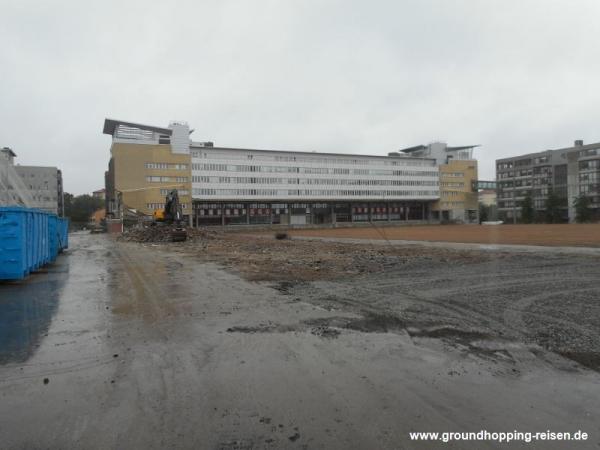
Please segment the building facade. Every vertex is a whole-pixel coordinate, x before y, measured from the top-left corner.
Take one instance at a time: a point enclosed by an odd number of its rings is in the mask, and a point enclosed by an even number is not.
[[[182,206],[184,216],[189,218],[191,214],[191,163],[189,149],[189,137],[187,147],[181,145],[181,135],[189,136],[189,127],[180,123],[174,123],[168,128],[155,127],[107,119],[104,125],[104,133],[112,136],[111,153],[108,170],[105,174],[105,189],[107,217],[122,217],[126,210],[149,216],[156,210],[164,209],[166,196],[170,190],[177,189]]]
[[[54,167],[13,165],[16,154],[10,149],[5,147],[1,151],[6,164],[10,165],[10,170],[15,173],[21,178],[19,183],[13,182],[7,185],[6,189],[8,197],[17,204],[20,197],[23,197],[23,189],[28,191],[25,193],[27,206],[37,208],[62,216],[64,215],[64,200],[62,174],[60,170]]]
[[[196,225],[263,224],[317,224],[343,222],[428,220],[431,216],[432,206],[439,198],[439,171],[435,159],[408,155],[378,156],[215,147],[211,142],[191,142],[187,126],[175,138],[172,127],[163,128],[106,119],[104,132],[112,135],[111,158],[106,176],[106,197],[108,214],[118,218],[118,207],[133,208],[147,214],[164,206],[163,192],[173,187],[179,189],[185,215]]]
[[[579,139],[573,146],[496,160],[497,199],[499,215],[507,220],[520,221],[522,203],[527,195],[531,195],[536,214],[540,219],[544,214],[549,193],[552,192],[559,198],[561,219],[565,221],[575,221],[574,201],[579,195],[587,195],[591,200],[596,217],[600,208],[600,143],[584,145]]]
[[[434,160],[414,157],[397,157],[227,148],[198,146],[192,144],[192,190],[197,223],[232,224],[240,223],[313,224],[378,220],[428,220],[432,203],[439,198],[438,171]]]
[[[432,218],[436,220],[469,223],[476,223],[478,219],[478,194],[476,186],[478,175],[478,167],[477,160],[473,157],[474,150],[478,145],[459,146],[451,147],[442,142],[435,142],[427,145],[421,145],[400,150],[402,153],[420,157],[434,158],[439,168],[440,199],[432,205]]]

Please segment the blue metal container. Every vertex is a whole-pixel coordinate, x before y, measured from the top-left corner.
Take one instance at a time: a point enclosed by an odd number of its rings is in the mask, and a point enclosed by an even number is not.
[[[63,250],[68,248],[68,236],[69,220],[66,218],[57,218],[57,230],[58,244],[59,252],[62,252]]]
[[[0,207],[0,280],[12,280],[21,279],[48,263],[55,260],[59,252],[68,247],[68,219],[59,218],[55,215],[40,210],[18,207]]]

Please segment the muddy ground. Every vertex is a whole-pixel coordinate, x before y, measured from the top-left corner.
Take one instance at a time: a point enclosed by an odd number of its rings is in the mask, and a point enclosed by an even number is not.
[[[70,250],[54,264],[23,282],[0,284],[0,441],[4,449],[152,449],[156,448],[259,449],[597,448],[600,443],[600,375],[598,371],[599,261],[593,256],[543,255],[427,249],[269,239],[211,232],[192,237],[188,243],[120,243],[104,235],[72,234]],[[483,431],[585,431],[591,436],[588,441],[498,444],[493,442],[439,443],[410,441],[409,431]]]
[[[467,347],[469,351],[500,355],[510,360],[514,359],[506,349],[516,342],[527,344],[531,351],[547,358],[553,358],[541,350],[548,350],[595,370],[600,370],[600,256],[524,253],[498,250],[490,252],[394,245],[388,246],[289,239],[279,240],[272,235],[242,235],[218,233],[189,245],[175,247],[202,260],[214,261],[239,273],[247,280],[271,282],[274,288],[298,301],[305,301],[330,310],[350,311],[367,316],[359,323],[363,330],[402,329],[413,337],[437,337]],[[336,327],[356,328],[356,322],[344,323],[334,323]]]

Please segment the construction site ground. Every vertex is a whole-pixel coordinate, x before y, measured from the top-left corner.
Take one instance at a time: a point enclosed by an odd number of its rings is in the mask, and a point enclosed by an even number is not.
[[[23,282],[0,284],[0,440],[3,448],[205,448],[212,449],[299,448],[310,449],[541,448],[597,448],[600,443],[600,257],[594,255],[474,250],[274,238],[273,233],[249,234],[192,229],[187,243],[150,242],[141,230],[117,240],[107,235],[72,234],[70,250],[46,270]],[[584,431],[591,437],[585,442],[499,443],[487,441],[438,443],[410,441],[411,431]]]
[[[388,227],[379,222],[373,222],[373,226],[356,228],[344,227],[329,229],[295,230],[289,233],[294,236],[361,239],[378,240],[382,239],[395,240],[492,244],[554,246],[600,247],[600,224],[540,224],[466,225],[432,225]]]

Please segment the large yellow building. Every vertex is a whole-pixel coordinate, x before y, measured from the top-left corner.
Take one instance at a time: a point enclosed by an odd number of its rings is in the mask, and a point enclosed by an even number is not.
[[[478,202],[477,181],[478,173],[476,160],[451,160],[446,164],[439,165],[440,193],[440,200],[432,205],[432,211],[434,218],[438,218],[443,221],[454,221],[468,223],[474,223],[478,221]]]
[[[106,180],[107,216],[119,218],[128,213],[139,213],[149,216],[156,210],[164,209],[166,196],[172,189],[177,189],[182,207],[184,218],[190,218],[192,208],[191,189],[191,158],[189,150],[189,129],[186,124],[178,123],[171,124],[169,128],[160,128],[107,119],[104,125],[104,133],[112,135],[111,154]]]
[[[420,145],[400,150],[400,152],[413,156],[426,157],[435,159],[439,168],[439,178],[440,200],[434,203],[431,210],[431,218],[435,220],[469,223],[478,223],[478,199],[477,186],[478,168],[477,161],[473,156],[473,151],[479,145],[455,146],[450,146],[442,142],[435,142],[427,145]]]

